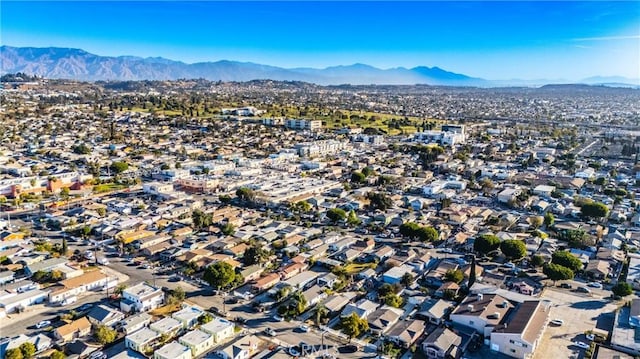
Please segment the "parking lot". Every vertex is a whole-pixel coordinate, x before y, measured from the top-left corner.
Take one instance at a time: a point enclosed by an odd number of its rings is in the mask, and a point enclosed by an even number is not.
[[[606,299],[576,293],[566,290],[551,289],[547,288],[542,294],[541,299],[551,301],[550,319],[561,319],[564,323],[558,326],[549,324],[537,349],[533,358],[537,359],[560,358],[583,358],[585,351],[572,343],[578,341],[589,343],[584,334],[585,332],[596,328],[608,330],[612,324],[613,317],[612,313],[616,310],[617,305]]]

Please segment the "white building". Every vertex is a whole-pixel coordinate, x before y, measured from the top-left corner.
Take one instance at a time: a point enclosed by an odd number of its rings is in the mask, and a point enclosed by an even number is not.
[[[285,127],[292,129],[301,130],[316,130],[322,128],[322,121],[318,120],[313,120],[293,119],[287,119],[285,122]]]
[[[161,196],[166,195],[173,193],[173,183],[155,182],[151,182],[143,185],[143,192],[149,194]]]
[[[209,333],[199,330],[193,330],[179,338],[179,343],[189,348],[191,351],[193,357],[197,357],[206,352],[210,350],[215,344],[213,336]]]
[[[172,317],[182,323],[183,328],[187,329],[195,326],[198,322],[198,318],[204,314],[203,310],[197,307],[188,305],[183,305],[182,309],[172,314]]]
[[[339,152],[347,148],[348,144],[347,142],[332,140],[323,140],[319,141],[298,143],[294,147],[298,153],[302,157],[311,157],[329,154],[334,154]]]
[[[208,333],[212,335],[215,343],[220,343],[234,335],[234,329],[235,325],[231,322],[227,320],[220,318],[216,317],[211,321],[201,326],[200,329],[201,330]]]
[[[154,352],[154,359],[192,359],[191,350],[187,347],[175,341],[172,341]]]
[[[162,305],[164,301],[164,294],[161,289],[149,285],[145,283],[140,283],[129,288],[127,288],[123,291],[120,305],[122,310],[126,312],[143,312],[154,309]]]
[[[130,334],[127,334],[125,338],[125,346],[137,352],[144,353],[148,350],[150,345],[157,340],[160,336],[158,333],[148,328],[144,327]]]

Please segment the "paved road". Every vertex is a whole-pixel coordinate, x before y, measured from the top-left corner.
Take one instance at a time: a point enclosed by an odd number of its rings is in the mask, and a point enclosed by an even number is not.
[[[79,297],[77,302],[65,307],[42,305],[38,305],[30,307],[25,312],[18,314],[11,314],[0,321],[0,337],[5,336],[12,336],[22,334],[30,335],[34,333],[44,331],[40,329],[36,329],[35,326],[39,321],[48,320],[54,322],[54,318],[66,310],[75,309],[84,304],[91,303],[98,304],[102,302],[107,302],[105,293],[92,293],[86,296]]]

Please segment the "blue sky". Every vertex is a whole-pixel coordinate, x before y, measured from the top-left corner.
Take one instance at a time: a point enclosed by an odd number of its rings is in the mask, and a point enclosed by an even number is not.
[[[251,2],[95,1],[34,2],[2,1],[0,5],[0,43],[13,46],[51,46],[80,48],[99,55],[159,56],[186,62],[229,60],[247,61],[285,67],[319,67],[364,63],[383,68],[397,67],[432,66],[487,79],[564,79],[575,80],[594,75],[640,78],[640,2],[569,1],[428,2]]]

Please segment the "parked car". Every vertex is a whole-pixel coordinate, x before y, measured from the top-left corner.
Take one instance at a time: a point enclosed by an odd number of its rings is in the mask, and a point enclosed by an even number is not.
[[[273,337],[276,336],[276,331],[271,328],[265,328],[264,332],[268,335]]]
[[[561,283],[559,287],[561,288],[570,289],[572,288],[572,285],[568,283]]]
[[[601,283],[595,282],[591,282],[586,285],[589,287],[595,288],[599,289],[602,289],[603,287]]]
[[[296,348],[292,346],[293,347],[290,347],[288,351],[290,355],[294,357],[298,357],[300,356],[300,352]]]
[[[585,349],[587,349],[591,346],[589,344],[579,341],[577,341],[573,343],[575,345],[579,347]]]
[[[310,327],[306,325],[303,324],[298,327],[298,329],[302,332],[308,332],[310,331]]]
[[[275,315],[271,318],[274,318],[272,319],[278,322],[280,322],[284,321],[284,318],[276,314],[277,315]]]
[[[560,319],[554,319],[549,322],[553,325],[560,326],[562,326],[564,323],[564,321]]]
[[[41,329],[47,327],[51,325],[51,321],[47,320],[44,320],[37,323],[36,326],[37,329]]]
[[[576,291],[582,293],[591,293],[591,292],[588,288],[584,287],[580,287],[576,288]]]
[[[347,345],[339,347],[338,350],[339,353],[347,354],[350,353],[354,353],[358,351],[359,349],[357,345],[356,345],[350,344],[352,345]]]
[[[87,358],[92,359],[107,359],[107,355],[101,351],[98,351],[91,353],[91,355]]]

